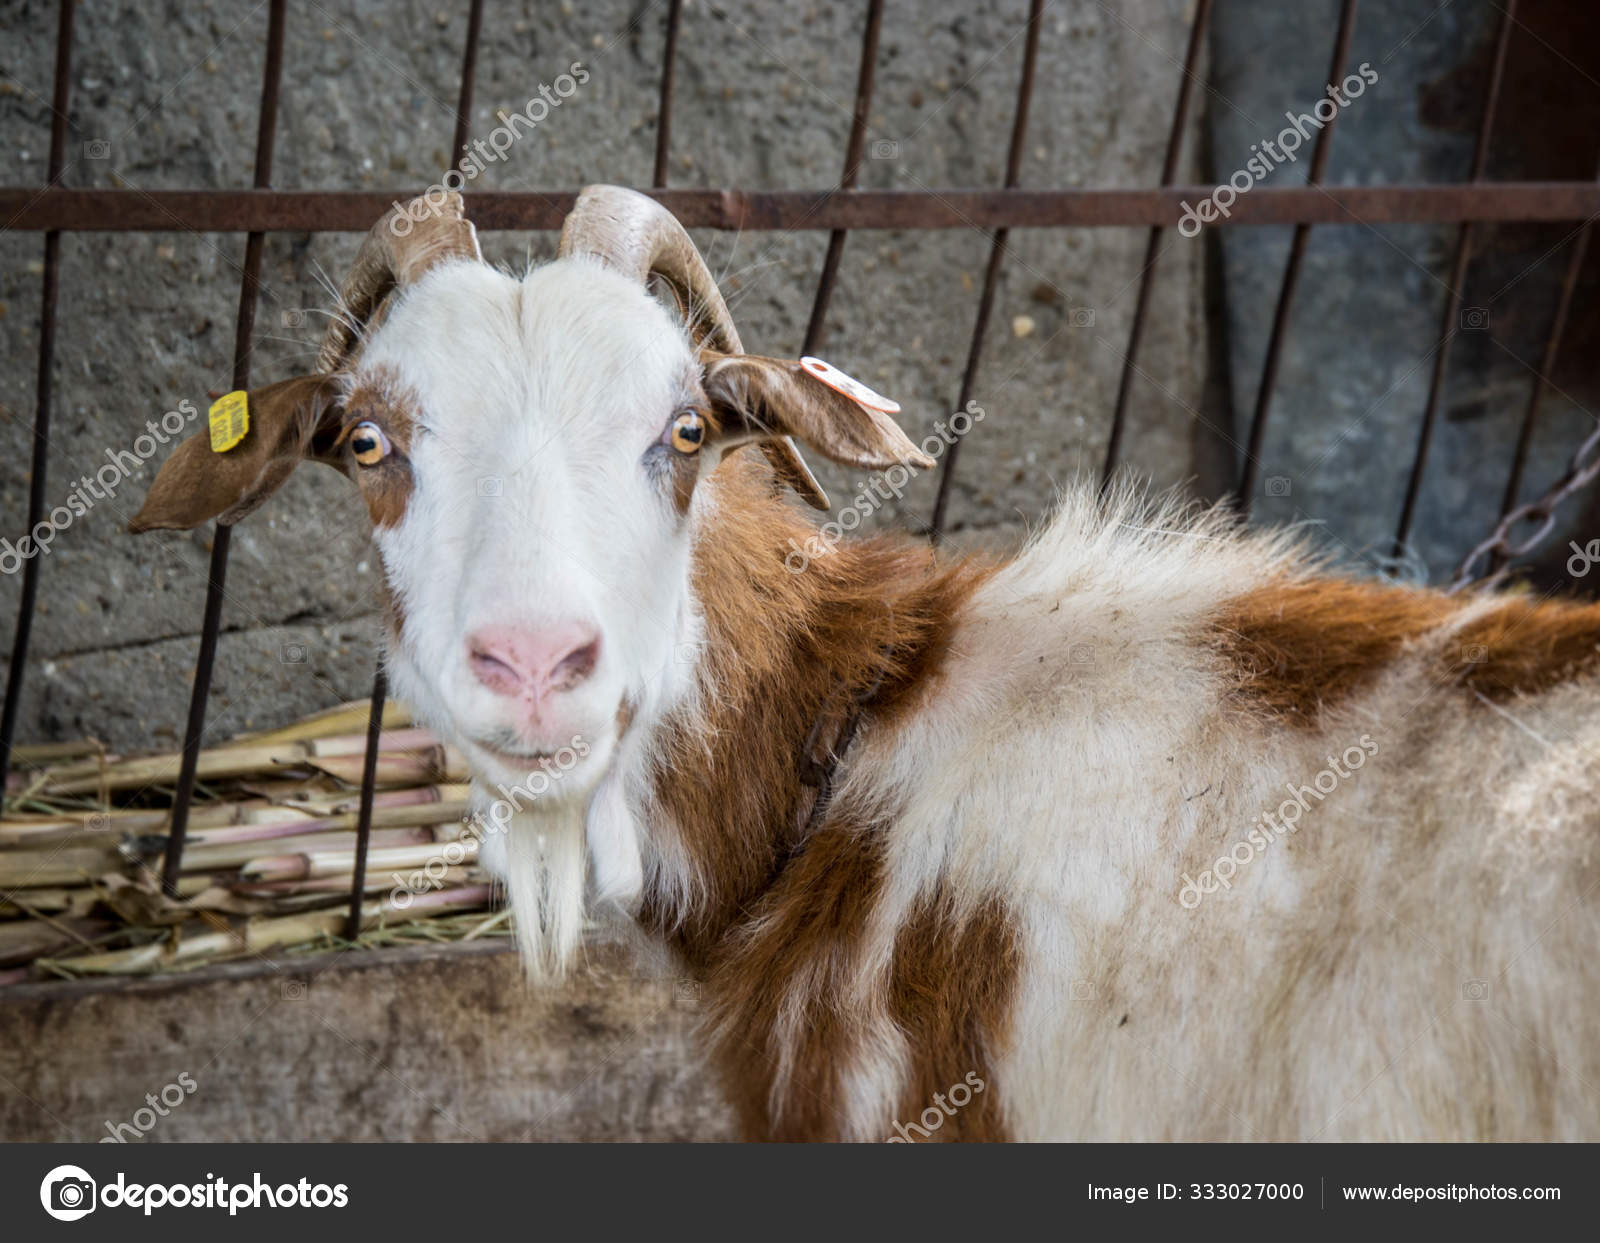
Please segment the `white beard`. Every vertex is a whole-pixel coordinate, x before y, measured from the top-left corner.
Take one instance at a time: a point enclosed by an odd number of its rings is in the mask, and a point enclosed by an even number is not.
[[[480,864],[502,884],[507,895],[523,964],[529,976],[539,982],[563,978],[581,941],[584,927],[586,874],[585,817],[582,800],[564,799],[535,805],[514,813],[503,829],[486,833],[480,849]]]

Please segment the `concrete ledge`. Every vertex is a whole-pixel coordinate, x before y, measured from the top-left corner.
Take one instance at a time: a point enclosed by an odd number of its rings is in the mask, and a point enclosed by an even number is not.
[[[673,979],[640,976],[631,947],[600,940],[587,948],[583,967],[561,988],[538,992],[525,983],[515,957],[505,945],[477,943],[220,965],[184,976],[21,985],[0,992],[0,1140],[98,1141],[118,1127],[129,1142],[553,1140],[689,1140],[734,1138],[730,1116],[693,1036],[697,999]],[[163,1099],[176,1103],[161,1117],[146,1102]]]

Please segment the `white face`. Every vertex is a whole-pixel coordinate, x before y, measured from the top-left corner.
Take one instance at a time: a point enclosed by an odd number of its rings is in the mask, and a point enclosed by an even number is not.
[[[688,674],[679,647],[693,631],[688,585],[689,523],[678,496],[707,464],[671,444],[671,425],[697,395],[699,368],[680,322],[636,283],[587,259],[567,259],[536,269],[520,280],[480,263],[448,263],[434,270],[393,305],[361,354],[347,418],[369,417],[390,435],[392,454],[357,476],[375,513],[375,538],[396,605],[399,642],[388,661],[397,694],[461,749],[481,776],[511,785],[538,769],[540,759],[572,746],[585,757],[551,784],[547,798],[566,801],[591,791],[614,751],[622,719],[672,697]]]

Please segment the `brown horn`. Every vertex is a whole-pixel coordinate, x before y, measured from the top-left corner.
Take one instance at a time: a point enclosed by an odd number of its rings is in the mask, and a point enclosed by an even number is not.
[[[636,191],[611,185],[593,185],[582,190],[563,224],[558,257],[590,256],[644,284],[654,275],[667,283],[688,319],[694,342],[728,355],[745,353],[725,301],[699,252],[681,223],[656,201]],[[760,447],[779,476],[813,508],[829,509],[829,500],[789,437],[760,441]]]
[[[482,260],[474,227],[465,217],[461,197],[447,190],[437,207],[422,196],[392,207],[368,232],[341,289],[339,313],[330,322],[319,351],[316,368],[323,373],[335,371],[353,361],[367,332],[381,320],[393,291],[413,283],[437,264],[454,259]]]

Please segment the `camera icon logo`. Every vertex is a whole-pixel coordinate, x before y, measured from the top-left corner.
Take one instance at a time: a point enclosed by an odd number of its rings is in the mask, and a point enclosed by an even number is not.
[[[90,160],[104,160],[109,158],[111,150],[111,144],[108,140],[100,139],[92,139],[84,142],[83,147],[84,158]]]
[[[77,1220],[93,1212],[97,1205],[97,1189],[95,1181],[82,1168],[75,1165],[60,1165],[46,1174],[41,1184],[41,1202],[46,1213],[54,1219],[65,1221]]]
[[[1463,984],[1463,999],[1471,1001],[1481,1001],[1487,998],[1489,990],[1489,981],[1482,979],[1470,979]]]
[[[874,160],[895,160],[899,158],[900,152],[900,145],[898,141],[882,139],[872,141],[870,158]]]
[[[1096,309],[1091,307],[1072,307],[1069,313],[1069,326],[1076,329],[1093,328],[1096,323]]]
[[[477,482],[477,492],[480,497],[498,497],[503,494],[504,484],[503,478],[496,476],[481,477]]]
[[[700,982],[692,978],[680,978],[674,981],[673,991],[675,1000],[682,1004],[697,1005],[701,1002],[702,992]]]
[[[1265,482],[1265,494],[1270,497],[1286,497],[1291,495],[1291,483],[1289,477],[1276,476],[1268,478]]]
[[[280,659],[283,664],[305,664],[307,659],[307,649],[305,644],[292,643],[283,645],[280,649]]]
[[[1488,646],[1479,644],[1473,645],[1463,645],[1461,649],[1461,658],[1463,663],[1472,664],[1480,664],[1486,662],[1489,655]]]
[[[1463,309],[1460,314],[1460,328],[1465,331],[1482,331],[1488,329],[1490,320],[1489,309],[1482,307],[1468,307]]]

